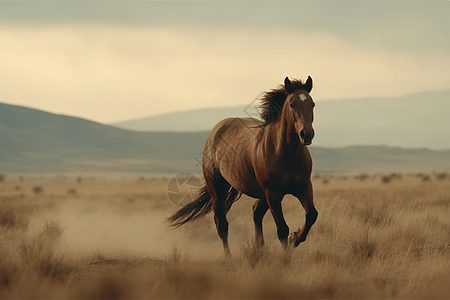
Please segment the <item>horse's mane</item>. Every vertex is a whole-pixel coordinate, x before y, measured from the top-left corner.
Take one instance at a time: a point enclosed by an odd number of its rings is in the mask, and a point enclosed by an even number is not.
[[[281,113],[284,103],[289,93],[286,89],[284,85],[279,85],[278,87],[269,91],[264,93],[261,99],[261,103],[260,108],[261,108],[260,117],[264,120],[263,126],[265,126],[278,118]],[[301,81],[296,79],[291,81],[291,86],[292,90],[291,93],[297,90],[307,90],[306,84]]]

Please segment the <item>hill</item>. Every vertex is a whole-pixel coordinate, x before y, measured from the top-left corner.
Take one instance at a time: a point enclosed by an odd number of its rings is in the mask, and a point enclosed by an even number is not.
[[[200,151],[208,133],[170,133],[154,132],[144,133],[125,130],[74,117],[53,114],[28,108],[0,103],[0,165],[3,170],[39,172],[68,171],[118,171],[177,172],[177,164],[185,160],[191,161]]]
[[[208,132],[139,132],[122,129],[74,117],[53,114],[29,108],[0,103],[0,173],[18,173],[29,172],[33,173],[58,172],[129,172],[174,174],[182,172],[192,172],[201,173],[201,168],[198,163]],[[328,148],[314,146],[310,147],[314,162],[315,173],[343,172],[409,172],[450,171],[450,150],[440,151],[425,149],[406,149],[381,146],[356,146],[341,148]]]
[[[317,134],[314,142],[315,146],[338,147],[344,147],[354,145],[388,145],[394,147],[444,149],[450,149],[450,119],[447,114],[450,110],[450,90],[425,92],[401,97],[391,98],[344,99],[329,101],[317,101],[314,124]],[[143,131],[175,131],[186,132],[208,130],[218,121],[226,117],[247,116],[259,117],[256,108],[259,104],[255,103],[249,106],[242,106],[223,108],[215,108],[176,112],[162,115],[110,124],[120,128]]]

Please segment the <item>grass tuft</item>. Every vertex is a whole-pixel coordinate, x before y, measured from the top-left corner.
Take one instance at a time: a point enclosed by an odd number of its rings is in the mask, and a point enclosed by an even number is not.
[[[270,257],[270,251],[266,245],[262,247],[253,241],[247,241],[242,247],[241,245],[242,259],[243,263],[254,269],[255,268],[266,265],[268,264],[268,260]]]
[[[357,259],[358,261],[363,262],[367,262],[374,258],[375,255],[377,251],[377,247],[378,247],[376,242],[370,238],[368,234],[366,234],[362,236],[359,236],[350,242],[350,251],[353,257]]]
[[[25,231],[28,229],[29,221],[26,217],[18,213],[16,208],[8,206],[3,206],[1,207],[0,208],[0,227],[1,227],[5,230],[12,229],[14,230]]]
[[[174,246],[172,249],[170,254],[165,257],[165,261],[170,265],[177,265],[187,260],[187,254],[182,252],[177,246]]]

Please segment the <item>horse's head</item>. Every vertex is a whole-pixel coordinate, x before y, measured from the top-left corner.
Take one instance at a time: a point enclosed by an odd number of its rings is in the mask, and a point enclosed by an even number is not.
[[[288,77],[285,78],[285,89],[288,95],[284,104],[284,110],[289,110],[290,114],[295,130],[299,137],[300,141],[303,145],[310,145],[314,136],[314,130],[312,126],[313,120],[313,109],[315,105],[312,98],[309,93],[312,91],[312,79],[309,75],[308,78],[304,85],[300,89],[296,86],[292,84]]]

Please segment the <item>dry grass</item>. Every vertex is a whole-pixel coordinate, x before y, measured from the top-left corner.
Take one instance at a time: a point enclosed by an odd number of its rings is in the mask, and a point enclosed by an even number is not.
[[[167,180],[138,178],[131,180],[104,181],[85,178],[81,181],[64,178],[49,180],[7,180],[0,185],[0,298],[277,298],[450,298],[450,181],[447,176],[422,174],[418,176],[397,174],[373,176],[363,174],[355,177],[319,176],[314,179],[316,205],[319,211],[319,218],[307,241],[294,250],[284,251],[276,238],[276,229],[269,213],[264,220],[266,243],[264,248],[255,247],[252,219],[252,199],[244,197],[234,205],[229,214],[232,259],[225,259],[211,216],[190,226],[173,231],[168,230],[162,220],[176,209],[166,198]],[[303,224],[305,214],[297,200],[289,196],[283,203],[286,218],[292,231]],[[40,186],[45,193],[34,193],[34,186]]]

